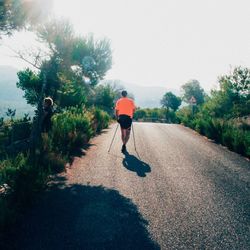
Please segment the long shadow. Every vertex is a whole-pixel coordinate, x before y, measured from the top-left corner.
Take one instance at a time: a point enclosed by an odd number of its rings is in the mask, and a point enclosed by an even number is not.
[[[23,249],[27,250],[40,249],[52,250],[63,249],[81,249],[92,250],[107,249],[111,250],[116,249],[128,250],[151,249],[161,249],[150,237],[146,227],[148,223],[141,215],[138,211],[137,207],[132,203],[130,199],[124,197],[117,191],[99,186],[85,186],[81,185],[63,186],[58,185],[52,188],[31,208],[5,240],[5,243],[2,249]]]
[[[72,165],[73,161],[74,161],[74,157],[81,157],[86,155],[86,151],[91,147],[96,145],[95,144],[87,143],[86,144],[80,147],[73,149],[71,153],[70,154],[69,164]]]
[[[152,172],[151,171],[151,167],[146,163],[140,160],[135,156],[130,154],[126,151],[124,153],[125,157],[122,162],[125,168],[126,168],[131,171],[136,172],[138,176],[142,177],[146,177],[146,173]]]

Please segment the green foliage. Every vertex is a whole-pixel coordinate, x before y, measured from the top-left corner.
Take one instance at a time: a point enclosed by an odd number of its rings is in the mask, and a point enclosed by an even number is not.
[[[249,157],[250,155],[250,130],[247,130],[243,128],[238,127],[234,122],[227,122],[224,126],[222,133],[222,144],[228,146],[229,148],[230,149],[241,154],[245,155]]]
[[[207,115],[205,116],[210,116],[218,118],[230,119],[236,117],[244,116],[249,115],[250,105],[250,95],[249,91],[250,73],[249,69],[246,68],[236,67],[231,74],[219,77],[220,90],[211,90],[211,97],[204,104],[202,108],[202,113]]]
[[[182,123],[186,126],[193,128],[194,128],[193,121],[192,111],[190,107],[186,106],[187,107],[184,107],[176,112],[177,117],[181,122]]]
[[[97,85],[98,81],[103,79],[107,71],[111,68],[112,64],[112,54],[110,42],[108,39],[95,40],[93,35],[89,35],[88,37],[84,38],[79,37],[75,38],[72,55],[73,61],[75,61],[77,65],[81,66],[84,76],[89,78],[92,85]]]
[[[54,115],[52,120],[53,126],[50,135],[51,136],[54,150],[62,155],[69,155],[73,150],[82,146],[87,143],[90,138],[93,134],[93,131],[91,127],[91,122],[93,115],[81,107],[69,107],[63,112],[59,114]]]
[[[50,51],[49,59],[43,59],[38,74],[29,69],[27,69],[18,73],[19,80],[17,86],[26,92],[24,96],[28,103],[32,105],[37,105],[41,95],[53,97],[52,98],[59,108],[87,104],[89,97],[94,90],[91,90],[105,75],[107,71],[111,68],[112,58],[109,39],[95,40],[93,36],[89,36],[85,38],[76,36],[72,26],[67,19],[61,19],[59,20],[53,19],[48,22],[40,26],[37,31],[38,35],[44,43],[46,43]],[[105,102],[107,101],[105,96],[98,96],[97,99],[103,97]],[[45,84],[45,88],[41,94],[43,84]],[[105,89],[105,95],[109,93]],[[110,101],[106,104],[110,107]],[[99,94],[98,89],[96,94]]]
[[[0,127],[2,127],[4,123],[4,118],[2,117],[0,117]]]
[[[203,103],[204,102],[204,98],[205,96],[204,91],[201,87],[199,82],[196,80],[191,80],[182,86],[182,90],[184,91],[183,98],[183,99],[186,103],[190,103],[189,102],[192,96],[194,96],[196,100],[198,105]]]
[[[20,212],[24,207],[31,203],[35,195],[44,188],[48,179],[49,169],[45,166],[38,162],[31,162],[28,155],[26,156],[20,152],[16,157],[12,158],[8,158],[0,162],[0,186],[4,184],[8,187],[8,191],[5,196],[0,195],[0,232],[13,223],[14,223]]]
[[[67,19],[63,18],[59,19],[51,19],[48,21],[40,25],[37,29],[37,34],[40,39],[46,43],[51,51],[53,57],[60,60],[60,62],[64,68],[64,71],[72,65],[72,59],[71,61],[72,56],[74,37],[75,36],[73,26]]]
[[[53,173],[57,173],[61,172],[65,170],[65,166],[68,160],[66,156],[59,153],[60,152],[55,152],[55,150],[53,147],[53,138],[47,133],[43,133],[42,136],[42,140],[40,149],[40,153],[42,160],[42,164],[48,167],[52,174]]]
[[[7,117],[9,117],[11,118],[12,121],[13,119],[14,118],[16,113],[16,109],[13,110],[9,108],[8,109],[6,113]]]
[[[12,111],[7,113],[11,119],[6,121],[1,120],[0,133],[0,151],[1,155],[0,164],[0,185],[6,182],[11,189],[13,200],[15,199],[19,202],[14,205],[0,199],[0,213],[3,217],[0,216],[0,225],[10,210],[10,204],[14,208],[27,200],[44,186],[50,173],[52,173],[64,170],[66,163],[74,152],[85,145],[92,136],[108,126],[110,119],[109,115],[100,108],[104,109],[110,112],[114,102],[115,94],[111,86],[95,86],[105,75],[110,68],[112,63],[110,41],[106,39],[96,40],[91,36],[84,38],[75,36],[72,26],[67,20],[53,20],[47,24],[40,26],[37,32],[42,41],[46,43],[50,51],[49,58],[44,58],[39,66],[37,72],[28,69],[18,72],[18,78],[17,87],[24,91],[24,96],[28,103],[36,107],[45,96],[51,96],[57,107],[57,113],[52,116],[52,128],[50,132],[42,134],[42,140],[38,142],[34,151],[34,155],[30,158],[27,150],[22,154],[12,155],[12,157],[6,153],[4,147],[10,143],[10,141],[19,140],[29,137],[32,124],[27,116],[22,119],[14,120],[14,116]],[[99,107],[91,107],[94,105]]]
[[[24,69],[26,70],[20,71],[17,73],[19,80],[17,83],[17,87],[23,90],[24,92],[24,96],[27,101],[27,103],[33,105],[37,105],[39,98],[39,93],[41,92],[42,82],[40,77],[39,74],[36,73],[29,69]]]
[[[224,88],[229,87],[232,92],[243,97],[247,97],[250,93],[250,72],[248,68],[238,67],[236,67],[233,71],[233,72],[228,75],[223,76],[219,78],[219,81],[221,85],[221,89],[226,89]]]
[[[225,106],[227,117],[235,117],[247,115],[250,113],[250,69],[241,67],[236,67],[230,75],[225,75],[219,78],[220,87],[219,91],[213,93],[219,97],[216,98],[220,98],[221,102],[221,106]]]
[[[90,101],[91,104],[104,110],[110,114],[112,114],[114,105],[115,95],[116,95],[111,86],[107,84],[108,85],[98,85],[98,86],[94,88],[94,92],[91,100]]]
[[[165,122],[174,123],[178,123],[178,119],[174,111],[171,111],[164,108],[158,108],[148,109],[150,108],[143,109],[139,108],[135,111],[134,118],[136,120],[148,121],[153,122]]]
[[[110,116],[104,111],[98,108],[94,108],[90,111],[94,114],[92,125],[92,126],[95,132],[96,133],[100,133],[102,129],[104,129],[108,127],[110,120]]]
[[[140,108],[136,110],[134,114],[134,119],[137,120],[142,119],[147,117],[147,111],[143,109],[140,109]]]
[[[2,0],[0,3],[0,35],[10,35],[15,30],[19,30],[25,27],[29,24],[29,25],[34,24],[44,19],[48,12],[51,6],[51,1],[47,0],[32,1],[14,0]]]
[[[183,124],[192,128],[204,135],[226,146],[230,149],[244,155],[249,156],[250,141],[249,139],[250,135],[249,124],[245,124],[242,118],[243,116],[250,117],[250,95],[249,91],[250,77],[250,70],[246,68],[236,67],[229,75],[221,76],[219,79],[220,89],[211,91],[211,97],[207,98],[204,104],[198,106],[196,111],[193,116],[190,107],[184,107],[176,113],[178,117]]]
[[[0,160],[4,158],[4,157],[7,153],[7,147],[9,147],[11,143],[15,143],[18,141],[23,140],[29,138],[31,131],[31,127],[32,125],[30,121],[30,117],[26,113],[23,118],[17,119],[2,120],[2,123],[0,127]],[[23,150],[23,148],[19,146],[18,152]]]
[[[176,111],[178,109],[181,104],[181,98],[180,98],[176,96],[171,92],[166,92],[161,101],[162,106],[168,108],[173,109],[171,110]]]
[[[78,71],[78,74],[85,78],[89,79],[91,85],[94,86],[99,82],[99,80],[103,79],[107,71],[111,68],[112,62],[112,53],[109,39],[95,40],[92,34],[86,37],[80,37],[75,35],[74,32],[73,27],[69,21],[65,19],[58,20],[54,19],[39,27],[38,31],[38,35],[43,41],[47,43],[52,52],[52,54],[58,58],[62,67],[63,72],[71,70],[71,66],[79,66],[81,70]]]
[[[21,120],[17,120],[13,123],[12,128],[12,132],[11,130],[12,136],[12,140],[15,141],[26,139],[30,137],[31,130],[32,124],[29,122],[25,122]]]
[[[79,82],[77,78],[70,80],[66,79],[64,75],[60,75],[61,87],[58,91],[57,94],[58,98],[57,100],[57,104],[60,108],[71,107],[69,106],[85,105],[87,102],[88,90],[86,86],[80,81]]]

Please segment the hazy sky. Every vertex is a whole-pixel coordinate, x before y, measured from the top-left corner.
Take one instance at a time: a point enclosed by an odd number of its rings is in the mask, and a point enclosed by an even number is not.
[[[197,79],[206,90],[214,87],[218,76],[230,72],[230,66],[240,65],[250,67],[250,0],[104,0],[54,0],[54,11],[57,16],[66,16],[71,20],[75,27],[76,32],[84,35],[91,32],[95,34],[97,38],[106,37],[111,40],[113,51],[113,67],[107,75],[107,79],[118,79],[141,85],[155,85],[178,89],[187,81],[191,79]],[[6,49],[0,48],[0,64],[14,64],[19,68],[23,66],[7,56]],[[23,34],[13,40],[4,42],[12,45],[23,43]]]

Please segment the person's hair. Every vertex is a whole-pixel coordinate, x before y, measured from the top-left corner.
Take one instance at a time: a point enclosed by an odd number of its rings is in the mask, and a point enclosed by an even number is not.
[[[125,97],[127,96],[127,91],[125,90],[124,89],[121,93],[122,96]]]
[[[54,105],[53,104],[53,99],[49,97],[45,97],[47,98],[44,98],[44,103],[48,104],[50,106]]]

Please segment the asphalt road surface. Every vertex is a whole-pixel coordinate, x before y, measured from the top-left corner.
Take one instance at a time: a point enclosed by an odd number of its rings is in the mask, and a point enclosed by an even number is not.
[[[208,140],[189,129],[179,125],[152,123],[134,123],[135,140],[137,149],[135,152],[133,136],[128,144],[128,151],[125,155],[120,152],[121,146],[120,133],[119,129],[109,153],[107,152],[116,127],[116,124],[92,140],[88,148],[81,157],[76,157],[72,165],[67,169],[67,173],[56,177],[51,188],[42,195],[24,217],[9,242],[9,247],[19,249],[132,249],[250,249],[250,162],[243,157],[227,149]]]

